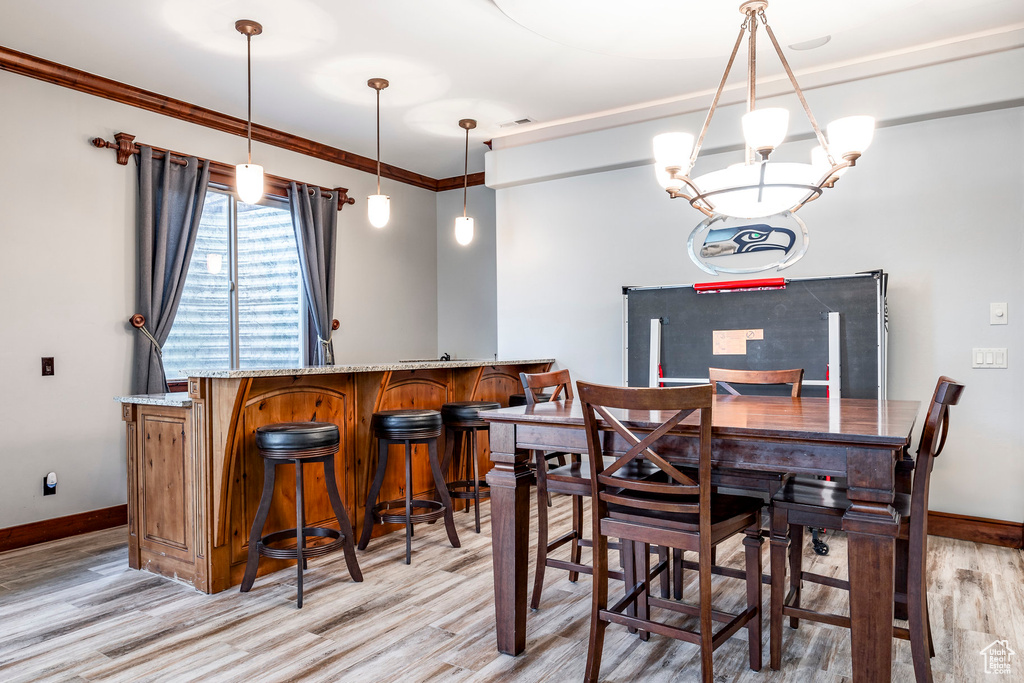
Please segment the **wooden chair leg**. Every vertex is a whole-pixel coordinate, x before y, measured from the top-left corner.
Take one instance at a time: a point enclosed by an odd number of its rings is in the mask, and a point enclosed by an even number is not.
[[[441,469],[437,451],[437,439],[430,439],[428,443],[428,457],[440,500],[445,509],[444,517],[447,534],[452,547],[457,548],[461,547],[454,521],[452,502]]]
[[[474,495],[473,500],[475,515],[475,531],[478,535],[481,531],[480,520],[480,500],[478,462],[478,453],[477,430],[473,429],[471,437],[471,451],[469,455],[472,462],[472,471],[473,489]]]
[[[570,561],[577,563],[581,563],[581,548],[580,541],[583,537],[583,519],[584,515],[583,504],[583,496],[572,495],[572,503],[573,537],[570,543]],[[569,582],[577,582],[579,577],[579,572],[569,571]]]
[[[363,578],[356,557],[353,539],[354,533],[351,523],[340,497],[334,469],[334,456],[323,461],[325,481],[329,500],[339,525],[339,529],[344,537],[343,550],[347,567],[350,575],[355,582],[362,582]]]
[[[620,547],[620,552],[623,562],[623,578],[624,590],[627,594],[637,583],[637,568],[633,541],[625,539],[620,539],[619,543]],[[635,600],[626,606],[625,612],[627,616],[635,617],[637,613],[637,606]],[[629,633],[634,634],[638,632],[637,628],[627,627]]]
[[[673,593],[674,599],[679,600],[683,599],[684,569],[682,563],[684,559],[684,554],[682,550],[673,548],[672,551],[672,563],[671,567],[672,571]]]
[[[251,588],[257,575],[259,558],[258,545],[262,536],[262,532],[268,516],[273,494],[276,472],[276,464],[272,461],[264,458],[264,485],[259,504],[250,533],[246,568],[242,583],[240,587],[240,592],[248,592]]]
[[[548,506],[546,502],[548,498],[546,479],[545,473],[538,469],[537,486],[538,534],[534,588],[531,600],[531,609],[535,610],[539,609],[539,604],[542,591],[546,566],[548,549]],[[538,468],[545,466],[541,457],[538,461]]]
[[[411,564],[411,542],[413,533],[412,514],[412,491],[413,487],[412,476],[412,448],[411,441],[407,439],[405,441],[405,517],[406,539],[406,565]]]
[[[634,579],[637,585],[642,583],[644,587],[637,598],[636,616],[640,619],[649,620],[650,616],[649,604],[650,576],[650,545],[636,541],[633,545],[634,553]],[[650,637],[650,631],[640,630],[639,635],[641,640],[648,641]],[[627,583],[626,590],[632,589]]]
[[[670,581],[671,569],[667,567],[660,575],[660,583],[661,597],[668,600],[670,596]],[[663,546],[657,546],[658,564],[665,562],[667,566],[669,559],[669,549]]]
[[[297,608],[301,608],[303,599],[303,570],[305,566],[304,552],[305,548],[304,484],[302,460],[295,460],[296,512],[296,544],[297,566]]]
[[[371,536],[374,524],[374,516],[373,509],[377,502],[386,472],[389,446],[390,442],[379,438],[378,443],[378,467],[372,485],[368,493],[361,537],[357,547],[360,551],[366,548]]]
[[[600,612],[607,608],[608,586],[608,556],[607,537],[596,533],[593,540],[593,572],[592,603],[590,629],[585,675],[585,683],[596,683],[599,679],[605,631],[608,623],[600,618]]]
[[[799,607],[801,603],[802,565],[804,526],[791,525],[789,530],[790,542],[789,552],[790,576],[790,586],[794,594],[793,606]],[[795,617],[790,617],[790,628],[797,629],[799,625],[799,619]]]
[[[700,642],[701,652],[701,678],[703,683],[713,683],[713,645],[712,604],[711,600],[712,590],[711,582],[712,574],[711,547],[709,538],[703,537],[699,540],[701,547],[699,552],[698,565]]]
[[[747,608],[756,608],[757,614],[747,623],[748,635],[749,663],[750,668],[755,671],[760,671],[762,666],[762,651],[761,647],[762,633],[761,607],[762,603],[762,545],[763,541],[759,522],[746,530],[744,539],[746,579]]]
[[[771,515],[770,566],[771,581],[770,588],[770,613],[769,617],[770,635],[770,669],[779,670],[781,666],[782,627],[784,619],[783,608],[785,599],[787,558],[790,542],[786,513],[783,509],[773,509]]]

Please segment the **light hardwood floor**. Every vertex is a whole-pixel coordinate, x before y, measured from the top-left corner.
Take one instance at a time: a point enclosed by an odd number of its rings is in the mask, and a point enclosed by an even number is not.
[[[400,533],[376,540],[358,557],[366,581],[351,583],[340,554],[310,561],[302,610],[295,609],[295,574],[292,568],[258,579],[251,593],[241,595],[236,588],[209,597],[172,581],[127,568],[124,527],[0,554],[0,681],[36,681],[569,681],[582,679],[589,619],[590,578],[571,584],[564,572],[550,570],[540,611],[528,615],[528,651],[516,658],[499,654],[495,647],[488,508],[485,504],[482,534],[472,533],[472,515],[456,514],[463,548],[449,547],[442,525],[417,526],[412,567],[403,564],[404,538]],[[936,681],[1024,680],[1024,554],[1020,551],[932,537],[929,592],[936,653],[933,666]],[[767,668],[767,621],[764,617],[765,658],[762,672],[749,671],[743,630],[715,653],[716,681],[845,681],[851,676],[849,634],[841,629],[805,622],[795,631],[786,626],[783,671],[773,672]],[[696,646],[655,636],[645,643],[612,624],[606,638],[603,681],[698,681],[699,655]],[[1018,652],[1011,677],[985,676],[979,651],[999,637]],[[821,559],[806,549],[805,567],[844,576],[846,548],[841,535],[831,537],[832,555]],[[845,612],[845,594],[807,584],[805,605]],[[715,578],[715,605],[731,609],[744,600],[741,581]],[[908,643],[895,642],[894,681],[914,680]],[[742,567],[742,547],[734,541],[719,551],[720,561]],[[569,512],[566,498],[556,497],[551,528],[565,528]],[[688,573],[687,591],[694,591],[694,572]]]

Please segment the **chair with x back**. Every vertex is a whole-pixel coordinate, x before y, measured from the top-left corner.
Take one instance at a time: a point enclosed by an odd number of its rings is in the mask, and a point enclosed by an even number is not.
[[[714,494],[711,489],[712,388],[708,386],[669,388],[623,388],[577,382],[577,392],[583,406],[591,480],[594,535],[594,573],[591,624],[585,680],[598,680],[606,626],[610,622],[700,645],[702,681],[713,681],[712,652],[741,627],[747,627],[750,668],[761,669],[761,557],[760,510],[763,502],[758,498]],[[650,545],[687,549],[699,553],[699,602],[695,605],[651,595]],[[711,609],[711,549],[738,533],[744,533],[746,606],[738,615]],[[613,605],[608,605],[608,537],[621,539],[633,556],[635,579],[626,581],[625,595]],[[698,467],[696,479],[657,454],[658,443],[664,438],[692,438]],[[699,629],[695,631],[652,619],[651,608],[699,617]],[[696,413],[697,424],[680,424]],[[725,622],[716,632],[712,627],[713,621]]]
[[[800,546],[804,526],[841,530],[843,516],[850,506],[846,486],[839,483],[793,476],[772,499],[770,652],[771,668],[778,669],[781,664],[782,625],[785,617],[789,615],[793,629],[804,619],[850,628],[850,617],[816,612],[800,606],[801,581],[809,581],[836,588],[849,590],[849,581],[803,571],[801,553],[788,551],[791,545]],[[910,495],[896,492],[892,505],[900,515],[899,538],[909,542],[907,559],[907,593],[896,592],[895,601],[908,605],[909,629],[893,627],[894,637],[910,640],[916,678],[918,682],[931,682],[930,657],[934,655],[929,622],[926,592],[927,578],[927,517],[929,484],[934,460],[943,451],[949,426],[949,408],[959,402],[964,386],[943,375],[937,382],[929,407],[918,450]],[[788,591],[784,585],[788,554],[790,580]]]

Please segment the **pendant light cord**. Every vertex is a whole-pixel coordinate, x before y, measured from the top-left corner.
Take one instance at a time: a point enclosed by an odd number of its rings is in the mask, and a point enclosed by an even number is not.
[[[463,216],[465,219],[467,212],[468,179],[468,154],[469,134],[469,130],[467,127],[466,132],[465,154],[464,177],[464,209]]]
[[[377,195],[380,195],[380,176],[381,172],[380,153],[380,91],[379,87],[376,91],[376,119],[377,133],[376,137],[377,149]]]
[[[252,125],[251,104],[251,34],[246,34],[247,46],[247,123],[248,165],[251,165],[251,145],[252,141],[251,132]]]

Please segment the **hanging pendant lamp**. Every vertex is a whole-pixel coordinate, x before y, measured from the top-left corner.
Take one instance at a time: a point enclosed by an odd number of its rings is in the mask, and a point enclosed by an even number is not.
[[[389,196],[381,194],[380,183],[381,174],[380,149],[380,92],[389,86],[389,82],[382,78],[372,78],[368,80],[367,85],[376,91],[376,123],[377,163],[377,194],[368,196],[368,217],[370,224],[377,228],[382,228],[387,225],[390,215],[390,200]]]
[[[655,174],[658,181],[671,197],[686,199],[692,206],[708,216],[721,215],[743,218],[765,217],[785,211],[795,212],[830,188],[855,163],[872,141],[875,120],[868,116],[850,116],[834,121],[827,126],[827,138],[822,132],[766,18],[767,0],[747,0],[739,7],[744,19],[723,76],[698,137],[688,133],[666,133],[654,137]],[[770,156],[785,138],[789,123],[789,111],[779,108],[756,108],[756,39],[759,24],[763,26],[806,114],[819,144],[812,152],[810,163],[778,162],[770,160]],[[745,161],[694,177],[690,176],[733,64],[744,38],[748,33],[747,112],[742,118],[742,129],[746,148]]]
[[[465,129],[465,155],[464,178],[464,199],[463,216],[455,218],[455,236],[458,243],[465,246],[472,242],[474,235],[474,219],[467,216],[468,182],[468,159],[469,131],[473,129],[478,125],[475,119],[463,119],[459,121],[459,126]]]
[[[248,148],[247,163],[236,165],[236,187],[238,198],[243,202],[251,204],[257,203],[264,195],[264,175],[262,166],[252,164],[251,148],[252,144],[251,73],[251,37],[262,33],[262,26],[258,22],[243,19],[235,22],[235,29],[246,37],[247,45],[247,142]]]

